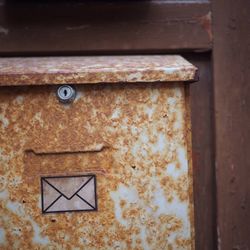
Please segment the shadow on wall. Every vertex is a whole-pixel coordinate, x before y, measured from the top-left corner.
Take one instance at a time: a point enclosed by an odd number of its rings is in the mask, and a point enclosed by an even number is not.
[[[140,1],[122,1],[118,0],[114,1],[107,1],[103,0],[95,1],[71,0],[26,0],[22,1],[18,0],[0,0],[0,15],[0,23],[10,22],[18,24],[22,24],[33,25],[38,24],[51,25],[55,25],[66,22],[71,23],[74,27],[81,23],[81,26],[87,26],[88,24],[92,24],[100,22],[106,25],[113,25],[117,22],[138,21],[143,21],[148,14],[151,5],[151,1],[143,1],[143,6],[139,3]],[[126,7],[126,11],[122,11],[120,10]],[[32,15],[30,12],[30,8],[32,8]]]

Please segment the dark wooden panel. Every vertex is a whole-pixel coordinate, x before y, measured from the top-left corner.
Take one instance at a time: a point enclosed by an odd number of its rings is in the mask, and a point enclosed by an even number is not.
[[[249,13],[250,1],[218,0],[213,1],[214,33],[214,82],[216,145],[216,164],[217,194],[218,248],[222,250],[234,249],[241,250],[245,250],[250,249],[250,217],[249,213],[250,209],[250,158],[250,87],[249,83],[250,77],[250,18]]]
[[[213,149],[214,142],[212,114],[213,110],[212,100],[212,77],[210,55],[211,54],[208,53],[204,54],[182,55],[192,63],[199,68],[199,72],[200,80],[196,83],[191,84],[191,108],[192,130],[193,163],[194,183],[195,215],[195,229],[196,233],[195,237],[196,247],[197,250],[212,250],[216,249],[216,217],[215,210],[216,212],[215,185],[214,147]]]
[[[58,54],[78,54],[130,53],[136,53],[141,52],[151,53],[181,50],[209,50],[211,46],[210,11],[210,4],[206,1],[112,1],[83,1],[78,3],[54,1],[29,1],[25,3],[24,1],[10,1],[6,0],[5,3],[0,5],[0,54],[41,54],[45,55]]]

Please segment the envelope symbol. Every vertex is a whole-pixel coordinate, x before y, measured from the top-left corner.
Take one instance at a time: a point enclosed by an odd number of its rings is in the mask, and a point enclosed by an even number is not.
[[[97,211],[96,182],[96,175],[82,175],[80,176],[61,176],[41,177],[42,212],[45,213],[67,212],[80,211]]]

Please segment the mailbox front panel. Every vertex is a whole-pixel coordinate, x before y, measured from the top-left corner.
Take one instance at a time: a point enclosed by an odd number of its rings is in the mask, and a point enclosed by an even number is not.
[[[77,96],[72,104],[61,104],[56,97],[56,86],[1,87],[0,96],[0,199],[1,203],[0,240],[1,249],[193,249],[193,216],[192,177],[188,91],[182,83],[142,83],[138,84],[112,84],[80,85],[76,86]],[[85,206],[71,198],[76,194],[86,201]],[[61,204],[45,209],[60,196],[61,191]],[[82,186],[82,193],[77,193]]]

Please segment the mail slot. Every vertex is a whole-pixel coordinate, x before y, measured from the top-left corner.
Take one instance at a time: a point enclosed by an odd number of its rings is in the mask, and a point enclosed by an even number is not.
[[[189,83],[196,80],[197,69],[179,55],[162,56],[122,56],[7,58],[0,59],[0,164],[1,168],[0,187],[1,210],[0,249],[194,249],[194,236],[191,145],[189,99]],[[70,86],[75,96],[68,102],[60,101],[57,89],[65,85]],[[61,88],[61,97],[65,93],[65,99],[68,95],[67,88]]]

